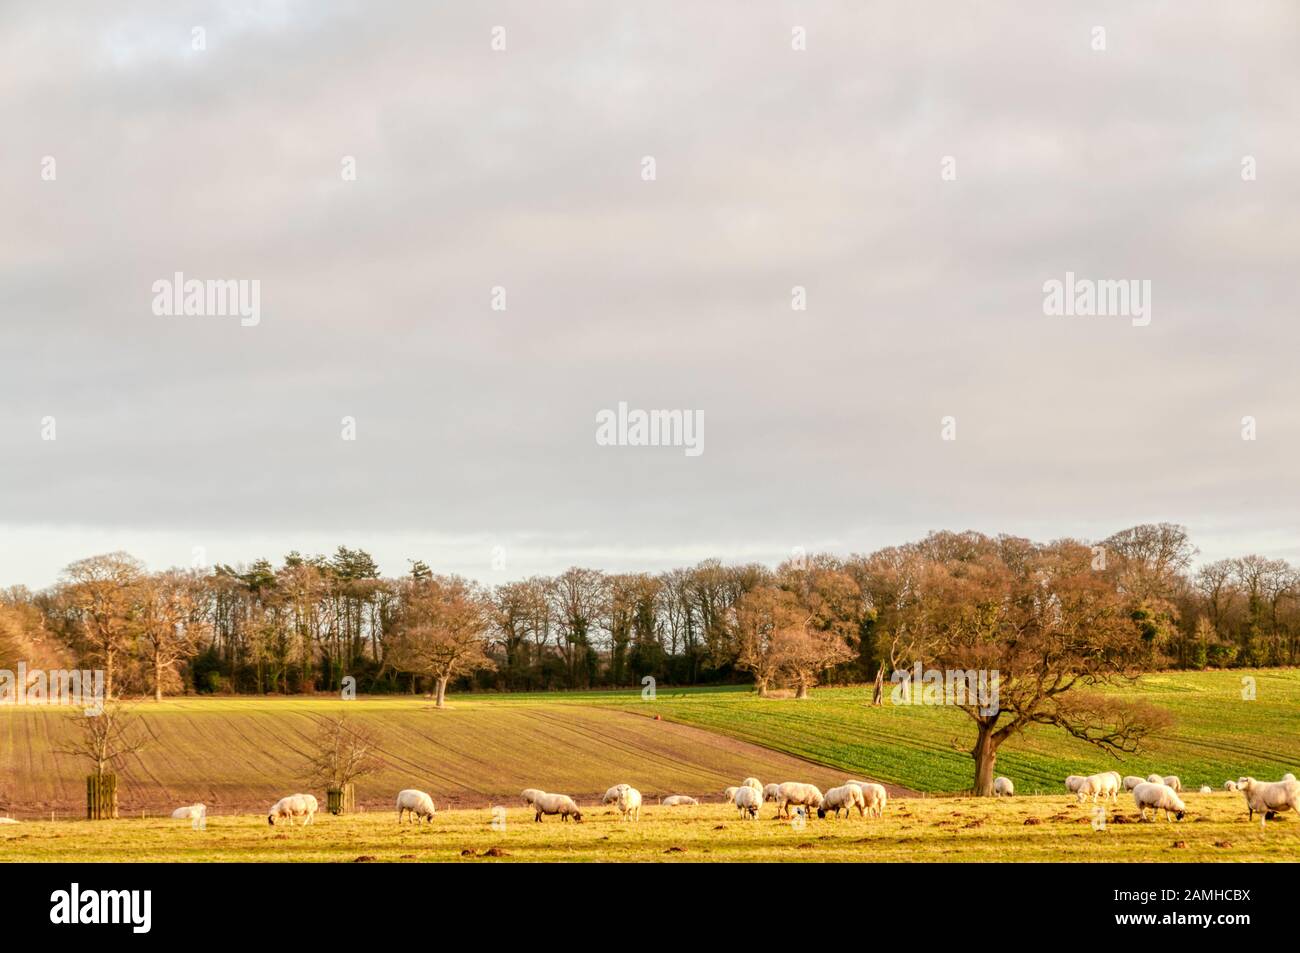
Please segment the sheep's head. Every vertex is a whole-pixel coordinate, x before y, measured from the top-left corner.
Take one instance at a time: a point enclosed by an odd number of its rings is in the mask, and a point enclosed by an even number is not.
[[[1186,810],[1176,810],[1175,813],[1177,820],[1182,821],[1186,814]]]
[[[826,811],[824,806],[819,806],[817,809],[817,815],[819,819],[824,819],[826,815]]]
[[[268,814],[268,824],[274,828],[275,816],[274,812]]]
[[[1254,777],[1244,776],[1238,779],[1237,783],[1238,789],[1247,790],[1256,783]]]
[[[571,814],[575,822],[580,823],[582,822],[582,813],[576,810]]]

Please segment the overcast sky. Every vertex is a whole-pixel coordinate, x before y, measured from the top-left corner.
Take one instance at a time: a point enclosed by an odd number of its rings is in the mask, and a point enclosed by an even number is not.
[[[944,528],[1094,538],[1145,520],[1186,523],[1204,559],[1254,552],[1300,560],[1300,6],[1293,1],[1226,3],[762,3],[191,3],[0,4],[0,584],[48,585],[73,558],[125,548],[154,566],[237,561],[362,545],[393,575],[413,557],[490,582],[581,565],[654,569],[706,559],[779,561],[797,547],[861,553]],[[260,324],[244,328],[237,316],[156,316],[152,283],[180,271],[190,278],[260,281]],[[1043,284],[1066,275],[1151,282],[1151,319],[1045,316]],[[702,412],[705,450],[597,445],[596,414],[619,405]],[[792,287],[806,287],[807,311],[792,310]],[[506,311],[492,310],[493,287],[506,288]],[[956,440],[941,439],[943,417],[955,417]],[[1241,439],[1244,416],[1255,417],[1256,440]]]

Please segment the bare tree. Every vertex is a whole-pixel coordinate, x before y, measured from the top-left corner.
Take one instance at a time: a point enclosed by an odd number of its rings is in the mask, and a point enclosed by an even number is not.
[[[191,575],[175,569],[148,577],[141,582],[141,597],[137,620],[140,644],[152,668],[156,702],[162,702],[165,675],[179,660],[190,657],[197,651],[206,627],[195,593],[199,582]]]
[[[119,656],[128,651],[134,636],[132,625],[144,569],[142,563],[124,552],[116,552],[87,558],[71,564],[64,571],[63,595],[80,622],[82,636],[104,665],[106,697],[113,698],[114,676]]]
[[[379,755],[380,746],[377,735],[368,727],[354,723],[344,713],[323,719],[312,742],[305,773],[308,782],[326,790],[341,789],[359,779],[383,768],[385,763]]]
[[[412,579],[405,582],[404,597],[395,640],[388,654],[388,663],[398,670],[434,679],[437,706],[444,709],[446,687],[451,678],[483,669],[496,669],[486,650],[492,610],[490,600],[476,587],[458,576],[444,577],[434,576],[426,579]]]
[[[67,715],[77,732],[73,741],[59,746],[54,750],[87,760],[93,767],[95,777],[102,778],[113,768],[119,767],[125,757],[146,747],[151,739],[130,710],[118,704],[108,704],[97,717],[74,713]]]

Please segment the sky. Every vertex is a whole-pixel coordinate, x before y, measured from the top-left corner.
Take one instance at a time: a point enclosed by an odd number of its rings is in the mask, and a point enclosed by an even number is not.
[[[1205,560],[1253,552],[1300,561],[1300,266],[1300,6],[1289,0],[1227,3],[629,2],[432,4],[424,2],[0,4],[0,481],[0,585],[49,586],[75,558],[125,548],[156,568],[365,547],[394,576],[413,558],[490,583],[579,564],[611,570],[657,570],[709,558],[776,563],[797,551],[867,552],[943,529],[1094,539],[1142,521],[1184,523]],[[680,410],[702,424],[702,451],[598,442],[597,416],[619,407]],[[184,278],[258,283],[259,314],[156,314],[155,282]],[[1049,315],[1044,286],[1068,276],[1149,288],[1147,323],[1127,314]]]

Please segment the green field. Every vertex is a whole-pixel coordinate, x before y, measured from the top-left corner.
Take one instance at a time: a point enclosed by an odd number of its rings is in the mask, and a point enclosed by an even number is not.
[[[639,822],[624,822],[601,808],[591,808],[581,825],[550,818],[538,825],[527,810],[512,805],[495,827],[488,809],[439,811],[432,824],[399,826],[390,811],[345,817],[319,816],[313,825],[270,829],[262,817],[212,817],[204,830],[194,830],[188,821],[136,820],[27,823],[0,828],[0,858],[16,861],[74,860],[87,862],[188,861],[441,862],[632,861],[1081,861],[1092,862],[1294,860],[1300,857],[1300,820],[1293,815],[1264,825],[1247,822],[1240,796],[1223,793],[1185,797],[1191,813],[1183,822],[1140,823],[1128,797],[1106,810],[1107,824],[1094,830],[1092,808],[1064,795],[1009,799],[917,798],[894,800],[883,818],[811,819],[802,826],[775,819],[771,804],[757,821],[739,820],[734,809],[718,804],[670,809],[647,805]]]

